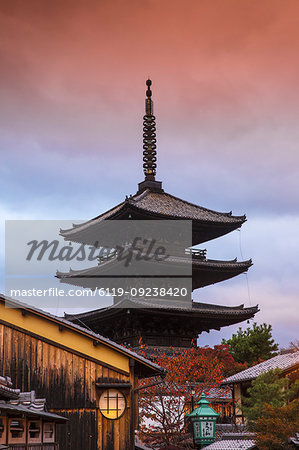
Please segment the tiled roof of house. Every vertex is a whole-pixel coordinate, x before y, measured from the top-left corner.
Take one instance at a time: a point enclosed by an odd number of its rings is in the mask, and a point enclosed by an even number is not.
[[[20,389],[14,389],[12,385],[12,383],[10,377],[4,377],[0,376],[0,398],[2,397],[10,399],[16,399],[18,398],[20,393]]]
[[[211,400],[215,399],[222,400],[231,400],[232,398],[232,393],[230,388],[210,388],[206,393],[206,395],[207,399]]]
[[[17,406],[24,406],[29,409],[36,412],[41,411],[45,411],[46,409],[46,399],[44,398],[36,398],[36,395],[34,389],[33,391],[27,392],[20,392],[18,398],[14,400],[10,400],[10,404]]]
[[[22,414],[26,416],[31,416],[40,417],[58,422],[62,423],[69,419],[67,419],[62,416],[52,413],[50,413],[44,410],[35,410],[26,406],[22,405],[15,405],[6,402],[0,401],[0,410],[1,412],[10,413]]]
[[[254,440],[250,439],[246,440],[242,440],[238,439],[234,440],[230,440],[224,439],[226,440],[220,440],[213,443],[205,447],[205,450],[249,450],[257,448],[255,444]]]
[[[294,366],[299,365],[299,351],[295,352],[286,354],[280,354],[274,357],[263,362],[231,376],[224,380],[222,384],[229,384],[252,380],[256,378],[261,374],[269,371],[278,368],[284,371],[293,367]]]
[[[11,387],[12,385],[9,377],[0,377],[0,389],[3,394],[6,394],[1,396],[8,397],[4,400],[0,400],[0,415],[3,411],[6,415],[6,413],[12,413],[21,414],[26,416],[30,416],[41,417],[62,423],[66,421],[67,419],[59,415],[47,412],[46,407],[46,400],[42,398],[41,399],[37,399],[34,391],[26,392],[22,392],[18,389],[14,389]]]

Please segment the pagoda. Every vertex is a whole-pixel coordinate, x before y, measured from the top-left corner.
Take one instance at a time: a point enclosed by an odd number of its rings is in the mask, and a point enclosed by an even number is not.
[[[190,203],[165,192],[162,187],[162,182],[156,180],[157,159],[156,150],[156,129],[151,87],[151,80],[147,80],[143,137],[143,168],[145,179],[139,185],[135,195],[127,196],[123,202],[91,220],[67,230],[61,230],[61,235],[68,241],[93,245],[97,242],[101,242],[107,221],[144,221],[189,221],[192,226],[190,247],[186,249],[179,246],[160,267],[170,270],[190,264],[190,302],[167,301],[162,297],[151,298],[150,302],[142,296],[123,295],[115,299],[113,305],[79,314],[66,316],[69,320],[86,327],[119,343],[127,345],[134,349],[139,348],[141,341],[149,350],[159,348],[165,349],[169,348],[184,349],[197,342],[198,335],[205,331],[215,330],[250,319],[259,311],[257,306],[246,308],[242,305],[230,307],[192,301],[191,294],[193,290],[229,279],[247,271],[252,264],[251,260],[242,261],[232,260],[226,261],[209,259],[204,249],[194,249],[193,247],[239,229],[246,220],[246,216],[233,216],[231,212],[226,213],[218,212]],[[100,258],[95,267],[65,273],[57,272],[57,276],[61,282],[93,289],[100,287],[101,278],[117,271],[119,261],[116,251]],[[105,244],[113,249],[113,243]],[[112,277],[111,287],[116,279]],[[178,278],[173,274],[173,282]]]

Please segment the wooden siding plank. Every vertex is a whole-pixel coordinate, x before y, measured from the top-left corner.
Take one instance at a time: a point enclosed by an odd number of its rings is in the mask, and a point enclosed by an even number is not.
[[[130,397],[127,402],[128,407],[124,415],[118,420],[113,421],[103,418],[98,408],[98,389],[94,383],[101,377],[113,378],[122,381],[129,381],[129,377],[120,372],[103,366],[79,355],[58,347],[34,337],[4,325],[0,325],[0,355],[4,355],[2,370],[11,377],[15,387],[20,388],[15,382],[21,379],[22,389],[35,389],[39,396],[46,397],[48,408],[66,416],[71,419],[67,426],[59,428],[59,439],[62,450],[80,450],[84,449],[95,450],[102,448],[104,450],[125,450],[130,449],[130,434],[129,430],[130,420]],[[123,394],[128,394],[129,390]]]

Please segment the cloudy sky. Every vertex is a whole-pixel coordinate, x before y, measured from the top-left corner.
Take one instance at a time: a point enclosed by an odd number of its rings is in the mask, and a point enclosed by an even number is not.
[[[0,85],[1,219],[89,219],[122,201],[125,196],[136,192],[137,183],[142,181],[142,123],[146,77],[151,76],[158,137],[158,178],[166,191],[189,201],[220,211],[232,211],[237,215],[246,213],[248,220],[240,231],[206,244],[210,259],[253,258],[254,265],[247,275],[195,292],[194,299],[225,305],[260,305],[256,321],[272,324],[274,337],[283,346],[298,338],[298,322],[299,178],[298,174],[299,52],[299,2],[295,0],[107,0],[90,1],[0,0]],[[237,328],[231,327],[217,332],[202,335],[201,343],[214,345]]]

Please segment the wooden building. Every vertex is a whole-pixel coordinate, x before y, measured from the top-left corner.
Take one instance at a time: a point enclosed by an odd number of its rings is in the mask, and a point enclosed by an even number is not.
[[[291,383],[299,379],[299,351],[292,353],[280,354],[272,358],[229,377],[221,383],[224,386],[231,386],[232,390],[233,398],[235,404],[234,421],[237,424],[245,423],[245,419],[242,413],[242,398],[247,396],[247,390],[251,385],[252,380],[256,379],[260,375],[274,369],[281,369],[281,377],[287,377]]]
[[[156,128],[151,89],[151,80],[147,80],[147,85],[143,134],[143,168],[145,180],[138,184],[138,193],[126,197],[123,202],[91,220],[67,230],[61,230],[61,234],[66,241],[94,245],[96,241],[102,245],[101,234],[107,221],[141,220],[146,221],[187,221],[192,227],[191,237],[189,247],[182,247],[177,254],[171,254],[165,263],[169,269],[169,273],[177,267],[184,267],[191,262],[189,304],[185,307],[180,305],[176,309],[175,302],[166,303],[162,297],[153,297],[150,308],[148,299],[138,297],[126,298],[117,298],[114,305],[109,308],[103,308],[67,318],[75,323],[82,323],[119,343],[125,343],[136,349],[141,341],[150,349],[172,347],[178,349],[187,348],[197,341],[198,334],[213,329],[219,330],[224,326],[238,323],[253,317],[258,310],[257,306],[246,308],[242,305],[234,307],[229,307],[191,301],[191,294],[193,290],[229,279],[247,271],[252,264],[252,260],[241,261],[233,260],[223,261],[208,258],[205,249],[191,248],[205,242],[217,238],[241,227],[246,220],[245,215],[235,216],[230,212],[224,213],[215,211],[196,205],[165,192],[160,181],[156,181]],[[114,273],[119,263],[117,251],[108,261],[100,259],[98,265],[84,270],[71,270],[66,273],[58,272],[57,275],[61,282],[85,288],[95,289],[100,286],[104,275]]]
[[[12,388],[12,383],[9,377],[0,377],[0,446],[6,444],[5,448],[12,450],[16,449],[23,450],[59,450],[59,445],[57,441],[56,424],[60,423],[65,424],[67,419],[59,415],[48,412],[46,408],[46,400],[43,398],[36,398],[35,391],[27,392],[20,392],[20,390]]]
[[[68,419],[67,425],[58,425],[57,438],[61,450],[130,450],[134,448],[135,430],[138,426],[138,410],[137,405],[138,379],[155,376],[163,376],[164,370],[155,364],[127,349],[91,331],[35,308],[0,296],[0,376],[10,376],[14,385],[25,391],[35,390],[38,396],[42,395],[46,397],[50,413],[62,415]]]

